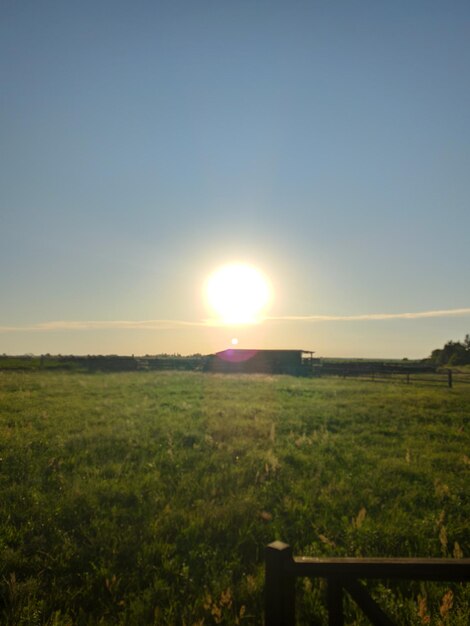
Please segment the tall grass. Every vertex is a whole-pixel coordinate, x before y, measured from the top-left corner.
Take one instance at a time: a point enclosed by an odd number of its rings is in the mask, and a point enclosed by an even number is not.
[[[230,376],[187,373],[73,374],[47,372],[0,372],[0,593],[0,621],[8,625],[65,624],[262,624],[263,547],[275,538],[290,542],[298,555],[464,557],[470,555],[469,434],[470,389],[353,381],[259,376]],[[378,582],[372,591],[400,624],[467,624],[470,596],[466,586],[417,583],[390,588]],[[299,582],[299,623],[322,623],[324,587],[321,583]],[[348,609],[350,623],[364,623],[351,604]]]

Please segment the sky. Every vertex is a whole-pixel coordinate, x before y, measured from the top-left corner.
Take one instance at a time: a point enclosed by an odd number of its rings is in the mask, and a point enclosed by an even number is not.
[[[110,354],[209,353],[226,348],[235,336],[244,348],[298,348],[333,357],[422,358],[449,340],[461,340],[470,330],[470,8],[468,1],[398,1],[123,0],[0,0],[0,354]],[[203,292],[208,275],[231,261],[251,264],[268,276],[274,295],[263,322],[236,327],[211,323]]]

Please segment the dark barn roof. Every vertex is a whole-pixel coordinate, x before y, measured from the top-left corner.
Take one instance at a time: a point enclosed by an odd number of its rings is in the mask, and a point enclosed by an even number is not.
[[[313,351],[296,350],[232,349],[228,349],[207,357],[205,367],[206,371],[233,373],[260,373],[301,375],[304,371],[305,367],[302,361],[302,354],[306,354],[312,355]]]

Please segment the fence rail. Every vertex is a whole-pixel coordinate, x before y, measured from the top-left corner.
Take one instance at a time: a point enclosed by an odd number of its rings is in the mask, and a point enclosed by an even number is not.
[[[407,366],[396,366],[378,363],[362,365],[361,363],[346,364],[342,365],[325,363],[309,368],[308,375],[312,377],[332,377],[365,379],[375,381],[401,381],[407,384],[414,383],[435,384],[439,385],[444,384],[451,388],[455,383],[470,384],[470,372],[451,368],[444,368]]]
[[[352,597],[374,626],[394,626],[393,622],[367,592],[366,587],[359,581],[366,579],[390,579],[459,582],[470,582],[470,559],[430,559],[408,558],[323,558],[293,557],[291,546],[277,540],[266,547],[265,626],[295,626],[295,577],[319,577],[327,579],[327,602],[329,626],[344,626],[344,619],[342,602],[344,590]]]

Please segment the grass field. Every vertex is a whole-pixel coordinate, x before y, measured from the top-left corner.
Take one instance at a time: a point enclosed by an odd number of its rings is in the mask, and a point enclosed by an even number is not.
[[[263,546],[277,538],[292,544],[295,555],[468,557],[470,555],[470,419],[470,384],[455,387],[334,379],[309,380],[287,377],[210,375],[197,373],[82,374],[45,372],[0,372],[0,623],[8,625],[176,624],[180,625],[262,624]],[[378,582],[372,592],[399,624],[467,624],[470,611],[470,586],[415,583],[389,588]],[[324,585],[306,580],[299,583],[299,623],[324,624]],[[349,624],[366,624],[352,606],[347,606]]]

